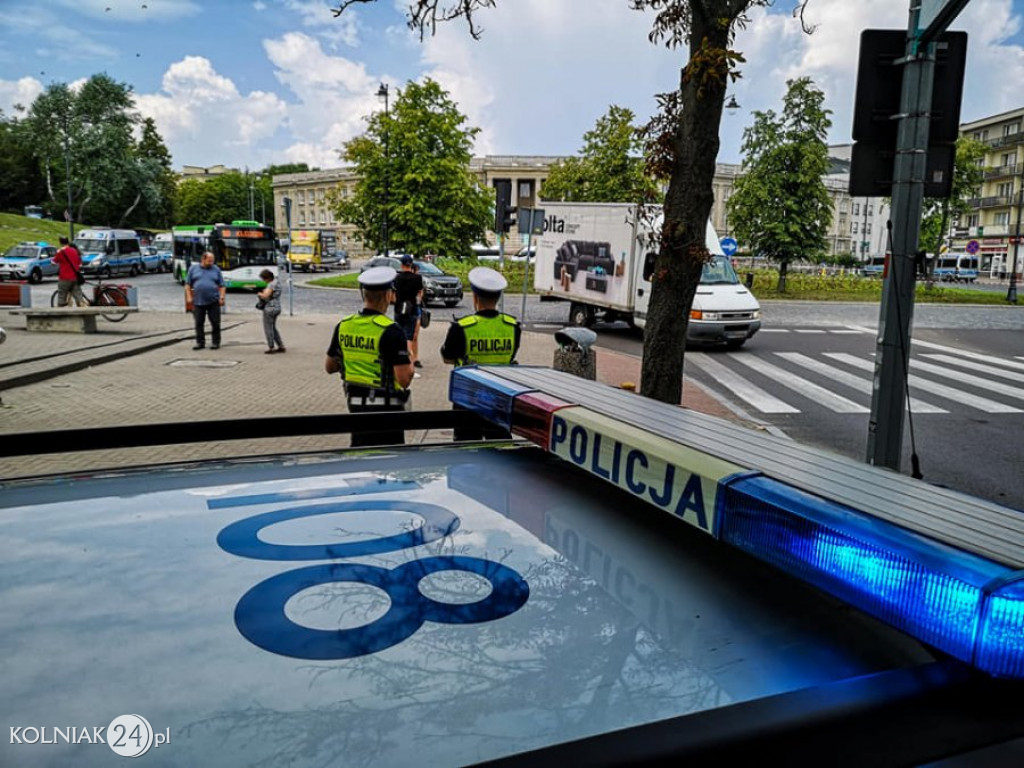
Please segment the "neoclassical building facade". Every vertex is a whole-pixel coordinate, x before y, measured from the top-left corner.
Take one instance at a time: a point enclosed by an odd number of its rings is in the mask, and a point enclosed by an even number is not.
[[[336,231],[339,245],[354,258],[364,258],[371,255],[358,236],[354,226],[337,220],[328,204],[328,191],[335,188],[341,196],[351,195],[359,178],[352,167],[330,169],[274,176],[272,183],[275,215],[280,235],[285,236],[285,197],[292,200],[291,228],[330,228]],[[823,179],[835,206],[828,238],[830,254],[852,253],[861,260],[883,254],[886,210],[881,199],[851,198],[847,191],[849,159],[848,145],[833,147],[833,171]],[[539,195],[552,165],[563,158],[558,156],[489,155],[472,159],[470,165],[481,186],[492,189],[497,181],[508,180],[512,185],[513,205],[524,207],[544,207]],[[714,182],[715,199],[711,218],[717,232],[723,237],[732,234],[726,203],[742,170],[740,165],[717,164]],[[492,231],[489,235],[491,244],[496,240]]]

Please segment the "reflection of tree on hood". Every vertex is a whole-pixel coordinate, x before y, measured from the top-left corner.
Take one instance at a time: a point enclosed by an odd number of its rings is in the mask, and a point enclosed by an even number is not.
[[[557,556],[522,572],[531,589],[530,601],[520,612],[503,620],[455,627],[427,623],[403,644],[374,655],[337,663],[306,666],[311,693],[332,698],[331,704],[282,712],[256,706],[220,713],[188,726],[187,737],[200,743],[230,733],[226,749],[243,754],[266,756],[256,765],[276,765],[308,761],[318,764],[373,765],[467,763],[705,707],[717,699],[716,687],[673,654],[571,564]],[[377,618],[386,599],[375,589],[347,590],[337,604],[346,627]],[[430,548],[451,553],[451,541]],[[325,590],[307,599],[333,600]]]

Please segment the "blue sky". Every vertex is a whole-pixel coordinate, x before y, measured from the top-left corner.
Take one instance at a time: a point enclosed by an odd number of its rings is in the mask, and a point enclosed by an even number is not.
[[[407,81],[430,76],[442,83],[474,126],[481,128],[474,153],[560,155],[578,152],[584,134],[612,103],[629,108],[645,121],[654,109],[654,94],[672,89],[678,81],[683,54],[647,42],[652,16],[630,10],[626,0],[498,0],[498,8],[479,13],[482,41],[473,41],[461,22],[448,23],[423,41],[405,27],[405,0],[378,0],[377,4],[353,6],[340,20],[330,14],[330,3],[311,0],[0,0],[0,109],[9,114],[16,103],[28,105],[51,81],[74,83],[101,71],[132,86],[141,115],[153,117],[173,156],[174,166],[224,164],[241,168],[302,161],[321,167],[340,166],[337,149],[364,129],[364,116],[383,107],[375,95],[381,81],[399,89]],[[849,141],[859,35],[865,28],[906,28],[909,0],[811,0],[806,18],[817,30],[805,36],[790,16],[791,0],[777,0],[775,8],[756,10],[735,44],[748,60],[732,92],[743,109],[723,118],[720,162],[739,162],[741,136],[753,110],[778,109],[789,78],[809,75],[823,91],[833,115],[832,143]],[[972,0],[953,27],[970,33],[962,121],[969,121],[1024,105],[1023,0]]]

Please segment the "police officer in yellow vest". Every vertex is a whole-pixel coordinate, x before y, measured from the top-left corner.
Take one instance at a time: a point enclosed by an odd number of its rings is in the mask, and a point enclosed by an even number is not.
[[[360,312],[343,318],[335,327],[325,361],[325,371],[330,374],[341,372],[350,413],[407,410],[410,403],[409,387],[414,371],[405,336],[400,327],[386,315],[392,299],[395,270],[389,267],[377,267],[363,272],[359,277],[364,306]],[[399,444],[404,442],[404,433],[400,430],[388,432],[352,432],[352,446]]]
[[[504,365],[513,364],[520,345],[522,329],[515,317],[499,312],[496,307],[508,282],[501,274],[490,268],[478,267],[471,270],[468,277],[472,289],[475,314],[454,320],[449,328],[441,353],[445,362],[460,365]],[[501,430],[485,430],[482,435],[478,430],[456,430],[456,439],[475,439],[481,436],[492,437],[504,437],[509,434]]]

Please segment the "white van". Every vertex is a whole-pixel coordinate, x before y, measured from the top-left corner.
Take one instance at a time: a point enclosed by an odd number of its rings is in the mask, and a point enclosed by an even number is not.
[[[82,272],[87,275],[93,275],[106,278],[119,274],[137,275],[143,271],[143,266],[140,241],[135,231],[123,229],[93,228],[79,231],[74,242],[82,257]]]

